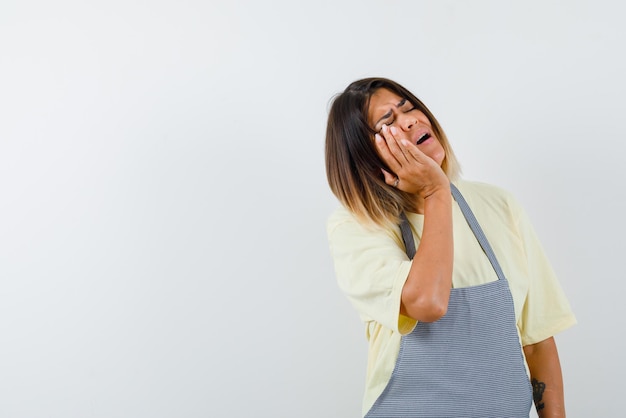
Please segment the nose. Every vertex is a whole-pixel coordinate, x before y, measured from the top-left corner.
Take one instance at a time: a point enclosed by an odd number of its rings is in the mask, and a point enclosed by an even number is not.
[[[404,114],[399,122],[400,127],[405,131],[409,130],[413,127],[418,124],[418,122],[417,118],[413,115],[408,114]]]

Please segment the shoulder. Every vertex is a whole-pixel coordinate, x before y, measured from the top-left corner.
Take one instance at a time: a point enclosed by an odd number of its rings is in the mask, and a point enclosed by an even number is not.
[[[466,194],[478,197],[496,199],[507,199],[512,198],[512,194],[506,190],[498,186],[482,182],[463,180],[453,182],[464,195]]]
[[[519,203],[512,193],[498,186],[486,183],[473,181],[461,180],[454,183],[468,202],[472,208],[487,210],[491,210],[499,212],[504,211],[516,214],[521,210]]]
[[[330,214],[327,220],[327,232],[330,234],[339,228],[351,228],[369,232],[372,233],[381,232],[385,229],[381,227],[373,224],[367,224],[362,222],[351,212],[343,206],[339,206]]]
[[[342,243],[347,244],[351,246],[377,243],[388,242],[388,240],[396,241],[400,238],[399,228],[390,230],[373,224],[366,224],[358,220],[347,208],[340,206],[331,213],[327,220],[327,235],[331,245]]]
[[[355,218],[353,214],[348,211],[345,207],[341,206],[333,211],[328,218],[326,226],[327,228],[327,233],[330,237],[335,233],[338,228],[345,227],[357,227],[358,223]]]

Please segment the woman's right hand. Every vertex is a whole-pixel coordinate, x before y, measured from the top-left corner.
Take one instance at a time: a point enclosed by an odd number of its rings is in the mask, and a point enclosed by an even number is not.
[[[402,290],[400,310],[402,314],[418,321],[431,322],[436,321],[446,314],[448,308],[452,278],[453,258],[452,199],[449,180],[438,162],[433,158],[441,158],[441,153],[432,158],[421,150],[394,127],[389,128],[384,126],[380,135],[376,135],[376,146],[381,156],[394,174],[383,171],[386,183],[393,186],[398,178],[395,188],[416,195],[416,212],[424,214],[424,225],[419,245],[413,258],[410,270]],[[434,155],[434,143],[424,149]]]
[[[424,200],[439,190],[445,190],[449,195],[449,180],[439,164],[423,152],[417,146],[401,136],[397,128],[383,125],[381,133],[375,135],[375,143],[379,154],[394,173],[390,173],[382,168],[382,170],[386,183],[408,193],[416,194]]]

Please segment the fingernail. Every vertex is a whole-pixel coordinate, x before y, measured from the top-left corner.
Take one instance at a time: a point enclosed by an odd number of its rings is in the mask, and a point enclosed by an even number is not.
[[[397,134],[397,128],[395,127],[391,127],[390,129],[392,134],[395,134],[393,135]]]
[[[381,128],[382,131],[384,131],[388,130],[388,128],[386,124],[383,124]]]
[[[408,146],[410,144],[409,141],[405,140],[407,139],[403,139],[402,138],[401,143],[403,146]]]

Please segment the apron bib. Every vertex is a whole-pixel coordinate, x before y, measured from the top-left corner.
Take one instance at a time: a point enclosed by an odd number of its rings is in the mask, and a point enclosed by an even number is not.
[[[448,311],[440,320],[431,323],[419,322],[411,333],[402,337],[398,358],[392,375],[386,387],[367,414],[365,418],[418,417],[465,417],[528,418],[532,402],[532,389],[524,364],[523,354],[518,337],[512,296],[506,279],[491,247],[471,210],[457,188],[451,184],[452,193],[469,225],[496,272],[499,280],[476,286],[451,289]],[[404,215],[400,226],[409,258],[415,254],[415,245],[408,221]]]

